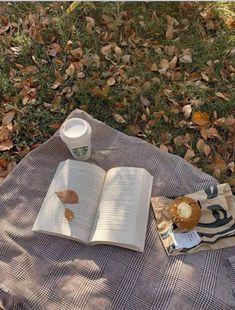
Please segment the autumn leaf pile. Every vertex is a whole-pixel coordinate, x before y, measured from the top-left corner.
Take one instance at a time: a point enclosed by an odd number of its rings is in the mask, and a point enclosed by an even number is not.
[[[70,3],[3,3],[0,8],[0,93],[2,122],[0,129],[0,176],[2,180],[28,152],[47,139],[58,128],[69,112],[76,108],[82,109],[110,125],[128,134],[136,136],[156,145],[163,151],[179,155],[196,166],[213,175],[221,182],[228,182],[235,187],[234,165],[235,133],[235,36],[234,3],[121,3],[80,3],[68,10]]]

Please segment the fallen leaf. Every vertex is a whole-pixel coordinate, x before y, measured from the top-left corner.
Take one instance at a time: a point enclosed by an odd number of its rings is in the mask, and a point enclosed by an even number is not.
[[[87,21],[86,30],[88,33],[88,34],[92,34],[92,30],[95,24],[95,22],[93,18],[88,16],[87,18],[86,16],[86,23]]]
[[[192,63],[192,57],[189,55],[184,55],[179,58],[179,59],[181,63]]]
[[[112,77],[111,77],[107,79],[107,83],[109,86],[113,86],[116,82],[116,80]]]
[[[226,25],[230,28],[231,28],[235,29],[235,20],[231,19],[229,19],[226,21]]]
[[[128,133],[134,136],[135,136],[141,131],[139,127],[140,126],[137,126],[131,125],[127,127]]]
[[[176,56],[174,56],[172,60],[171,60],[169,64],[170,68],[171,69],[175,69],[177,63],[178,57]]]
[[[216,177],[219,177],[221,173],[222,172],[227,170],[226,162],[222,159],[218,157],[217,156],[214,160],[213,164],[212,165],[213,171]]]
[[[216,138],[221,139],[221,138],[218,133],[216,129],[217,128],[210,127],[212,128],[206,129],[207,128],[202,128],[200,134],[201,132],[201,136],[206,140],[208,138]]]
[[[59,53],[60,53],[62,49],[60,45],[56,43],[53,43],[49,45],[48,49],[48,53],[49,55],[54,57]]]
[[[123,118],[124,117],[119,114],[115,113],[111,114],[113,115],[117,123],[122,123],[120,124],[125,123],[126,123],[126,120]]]
[[[72,62],[70,65],[65,71],[68,76],[71,77],[73,76],[75,71],[75,68]]]
[[[169,152],[168,147],[166,145],[162,144],[161,144],[159,148],[160,148],[161,151],[165,152]]]
[[[122,55],[122,49],[120,47],[116,46],[115,46],[114,50],[115,54],[117,57],[121,57]]]
[[[10,135],[10,133],[6,127],[3,127],[0,131],[0,141],[2,141],[8,139]]]
[[[206,157],[210,154],[211,150],[210,146],[207,144],[205,144],[203,148],[203,151],[206,156]]]
[[[55,192],[58,197],[63,203],[74,204],[79,202],[79,199],[77,193],[72,190],[65,190],[63,191]]]
[[[77,74],[77,78],[83,79],[85,76],[86,75],[82,72],[78,72]]]
[[[166,34],[165,34],[167,39],[170,40],[173,38],[174,30],[174,18],[170,17],[172,16],[166,15],[167,23],[167,29]]]
[[[65,218],[69,221],[70,221],[74,218],[74,214],[73,211],[68,208],[65,208],[64,215]]]
[[[184,114],[184,116],[186,119],[189,118],[192,111],[191,105],[189,104],[187,105],[185,105],[182,110],[182,111]]]
[[[81,58],[83,55],[83,51],[80,47],[75,49],[74,49],[69,52],[76,58]]]
[[[130,61],[130,59],[131,55],[124,55],[124,57],[123,55],[121,59],[124,64],[128,64]]]
[[[202,79],[208,82],[209,81],[209,77],[205,74],[202,72],[201,73]]]
[[[150,105],[150,101],[145,97],[141,95],[140,98],[141,103],[146,107],[149,107]]]
[[[234,162],[230,162],[228,165],[228,169],[232,172],[234,172],[235,170],[235,163]]]
[[[178,146],[186,145],[191,141],[191,137],[190,134],[186,133],[187,134],[180,136],[176,136],[178,137],[174,138],[174,143]]]
[[[158,71],[158,67],[156,63],[154,63],[149,66],[151,67],[149,67],[151,72],[155,72]]]
[[[7,113],[3,116],[2,120],[2,124],[3,126],[7,126],[12,121],[14,116],[15,116],[15,112],[13,111],[11,111]]]
[[[13,144],[11,140],[9,139],[7,139],[1,142],[0,143],[0,151],[10,150],[13,146]]]
[[[195,153],[192,149],[188,149],[185,154],[184,157],[184,159],[188,161],[194,157],[195,157]]]
[[[163,58],[160,63],[161,68],[166,69],[168,69],[170,66],[170,64],[168,60]]]
[[[222,93],[220,92],[215,92],[215,95],[220,98],[226,101],[230,101],[231,100]]]
[[[112,45],[110,44],[107,45],[101,48],[101,51],[104,56],[109,56],[107,55],[111,52],[112,48]]]
[[[51,89],[57,89],[62,83],[59,81],[55,81],[53,85],[52,84]]]
[[[192,121],[196,124],[200,126],[203,126],[209,123],[210,122],[209,119],[209,114],[208,116],[207,112],[203,112],[197,111],[199,112],[194,112],[192,117]]]

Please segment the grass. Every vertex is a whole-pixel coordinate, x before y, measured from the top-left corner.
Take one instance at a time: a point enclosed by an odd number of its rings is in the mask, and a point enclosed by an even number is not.
[[[220,157],[228,164],[234,161],[234,145],[224,142],[232,139],[231,128],[224,126],[216,126],[222,140],[210,139],[205,141],[211,146],[211,154],[207,156],[197,150],[197,142],[201,137],[199,128],[191,123],[192,114],[197,111],[207,112],[212,123],[218,118],[231,116],[235,111],[235,76],[231,66],[235,66],[235,57],[230,57],[230,51],[235,47],[235,36],[234,29],[226,24],[227,19],[234,19],[234,4],[230,2],[226,3],[203,3],[153,2],[127,3],[123,2],[111,3],[80,3],[72,13],[64,15],[69,3],[6,3],[2,5],[0,13],[7,17],[14,26],[2,35],[2,44],[0,48],[0,99],[3,103],[1,111],[2,115],[13,108],[16,112],[14,135],[12,139],[15,148],[1,153],[3,158],[19,161],[34,147],[48,139],[55,130],[55,124],[60,124],[73,109],[81,108],[107,124],[128,134],[133,134],[130,125],[138,128],[135,134],[158,146],[165,143],[170,152],[183,156],[189,146],[195,151],[195,157],[190,162],[208,173],[214,173],[212,168],[215,157]],[[83,68],[85,79],[78,79],[75,75],[63,81],[57,89],[51,88],[56,79],[56,72],[63,76],[71,61],[81,61],[70,56],[69,43],[73,49],[82,47],[83,56],[87,61]],[[165,75],[149,70],[151,64],[156,63],[158,68],[162,59],[172,60],[175,54],[180,58],[184,49],[192,49],[192,63],[177,63],[178,78],[174,80],[173,75]],[[23,105],[21,90],[16,83],[25,82],[27,78],[34,79],[33,86],[37,91],[36,101]],[[122,49],[122,55],[130,55],[130,62],[125,64],[113,51],[106,57],[102,54],[101,47],[114,42]],[[166,36],[166,14],[176,19],[173,38],[169,41]],[[193,137],[188,146],[178,146],[174,144],[174,138],[188,133]],[[208,81],[200,79],[200,83],[188,83],[189,76],[203,72],[208,75]],[[61,50],[54,58],[48,54],[48,47],[53,43],[59,43]],[[232,170],[228,169],[216,176],[221,183],[232,177]],[[37,66],[38,74],[22,73],[20,66]],[[185,118],[182,110],[185,104],[192,104],[192,113],[189,118]],[[95,24],[90,34],[86,31],[87,24],[86,17],[93,17]],[[118,124],[112,114],[118,113],[125,117],[126,123]],[[116,84],[107,89],[106,82],[108,76],[115,76]],[[216,91],[229,95],[229,102],[215,96]],[[144,107],[140,101],[141,94],[151,102],[148,108]],[[156,114],[163,110],[164,116],[156,121]],[[171,138],[166,143],[163,133],[167,133]],[[35,35],[35,31],[40,33],[44,44]],[[94,59],[94,54],[99,56],[99,66]],[[167,49],[175,47],[175,51],[167,54]],[[183,126],[178,125],[182,120],[186,121]],[[210,18],[202,17],[209,12]],[[165,93],[171,91],[170,96]],[[72,94],[66,94],[66,90]]]

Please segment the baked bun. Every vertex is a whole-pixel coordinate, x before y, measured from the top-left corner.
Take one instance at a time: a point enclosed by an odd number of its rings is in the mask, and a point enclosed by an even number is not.
[[[180,198],[176,198],[169,208],[170,216],[173,222],[181,229],[186,230],[190,230],[195,227],[198,223],[200,219],[201,214],[201,210],[197,202],[191,198],[189,197],[178,197]]]

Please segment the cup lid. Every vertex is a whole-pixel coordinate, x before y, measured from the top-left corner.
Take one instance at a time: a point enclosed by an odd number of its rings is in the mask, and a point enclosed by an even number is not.
[[[75,139],[80,138],[86,134],[89,130],[90,125],[84,120],[79,118],[72,118],[65,121],[61,128],[60,133],[64,138],[71,139]]]

